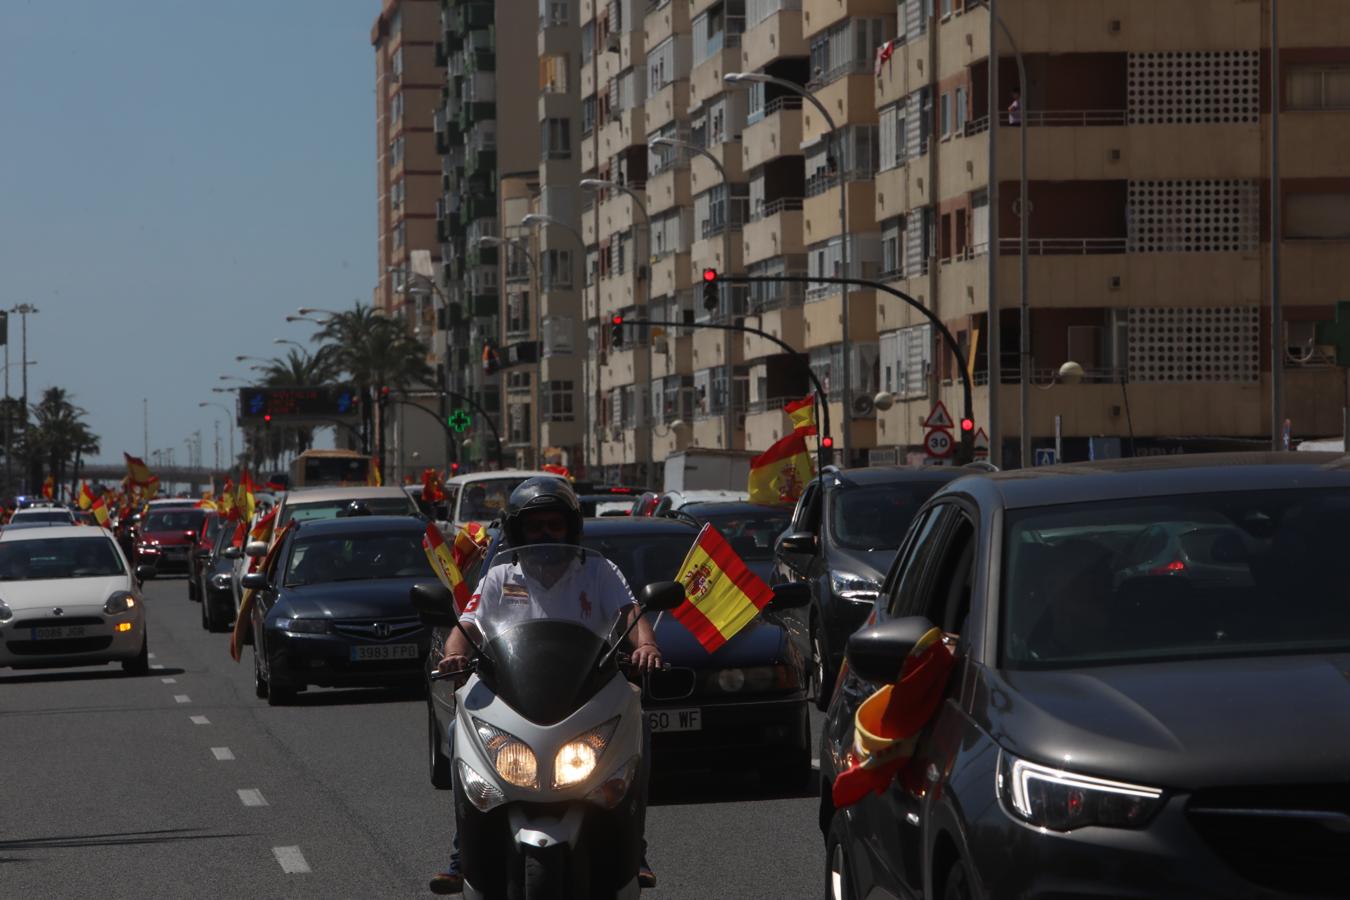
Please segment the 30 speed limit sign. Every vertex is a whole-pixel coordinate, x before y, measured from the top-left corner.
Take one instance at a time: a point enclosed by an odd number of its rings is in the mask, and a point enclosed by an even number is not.
[[[951,433],[945,430],[935,429],[927,432],[925,439],[925,446],[927,454],[932,457],[943,458],[950,456],[954,452],[955,446]]]

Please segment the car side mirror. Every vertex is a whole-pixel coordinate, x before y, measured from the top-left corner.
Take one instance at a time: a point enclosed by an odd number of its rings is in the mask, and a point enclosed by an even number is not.
[[[675,609],[685,602],[686,597],[684,587],[681,583],[672,581],[649,583],[640,592],[639,603],[643,611],[667,611]]]
[[[916,616],[889,620],[857,631],[847,639],[846,658],[850,669],[865,680],[877,684],[893,683],[897,680],[904,660],[920,639],[934,627],[928,619]]]
[[[772,586],[774,596],[769,605],[769,609],[778,610],[798,609],[808,606],[811,601],[811,594],[809,586],[804,582],[787,582]]]
[[[262,558],[266,556],[268,548],[267,542],[262,541],[249,541],[245,547],[243,553],[250,558]]]
[[[221,556],[226,559],[233,560],[237,560],[242,558],[243,554],[240,548],[233,546],[224,548],[221,552]]]
[[[142,564],[135,567],[135,576],[138,583],[143,582],[148,578],[153,576],[155,571],[154,567],[146,564]]]
[[[241,587],[247,590],[260,591],[268,589],[270,585],[267,576],[261,572],[251,572],[242,576],[240,580]]]
[[[815,554],[817,545],[816,536],[810,532],[794,532],[786,534],[780,538],[778,547],[781,552],[810,556]]]
[[[429,583],[418,583],[409,590],[409,599],[419,618],[424,624],[435,627],[452,627],[458,622],[453,595],[449,588],[438,581]]]

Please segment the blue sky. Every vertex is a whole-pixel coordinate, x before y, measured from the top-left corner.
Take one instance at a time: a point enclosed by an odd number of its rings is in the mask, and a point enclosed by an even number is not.
[[[102,440],[102,460],[143,451],[142,401],[149,398],[150,449],[172,447],[183,462],[190,433],[202,430],[205,463],[213,464],[214,423],[226,417],[219,408],[198,408],[202,400],[234,404],[228,395],[210,393],[222,373],[247,374],[235,355],[276,356],[278,336],[305,342],[313,329],[283,320],[299,306],[350,307],[354,300],[369,301],[377,270],[374,150],[374,55],[368,39],[378,0],[122,0],[0,0],[0,252],[0,306],[29,302],[41,311],[29,319],[29,401],[51,384],[71,390]],[[17,397],[20,371],[17,315],[11,324],[10,391]]]

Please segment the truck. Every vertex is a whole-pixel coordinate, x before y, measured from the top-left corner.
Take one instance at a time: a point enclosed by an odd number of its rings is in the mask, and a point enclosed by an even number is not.
[[[682,493],[704,490],[746,491],[751,460],[757,455],[753,452],[698,448],[694,447],[672,453],[665,460],[663,489],[667,492],[677,491]]]

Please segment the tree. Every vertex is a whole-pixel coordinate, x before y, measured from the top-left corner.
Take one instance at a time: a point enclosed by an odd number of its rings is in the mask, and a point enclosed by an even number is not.
[[[81,457],[99,453],[100,441],[83,420],[88,412],[73,404],[71,395],[61,387],[49,387],[43,393],[38,403],[32,406],[33,423],[28,431],[25,452],[32,481],[40,480],[43,466],[53,477],[57,485],[64,484],[67,470],[73,461],[76,468]]]
[[[266,365],[262,372],[263,384],[273,387],[302,388],[322,387],[327,385],[335,375],[331,347],[322,347],[313,354],[291,349],[285,357],[273,360]],[[277,456],[289,449],[299,453],[312,447],[314,428],[309,426],[273,427],[277,439],[268,439],[268,447],[278,445]]]

